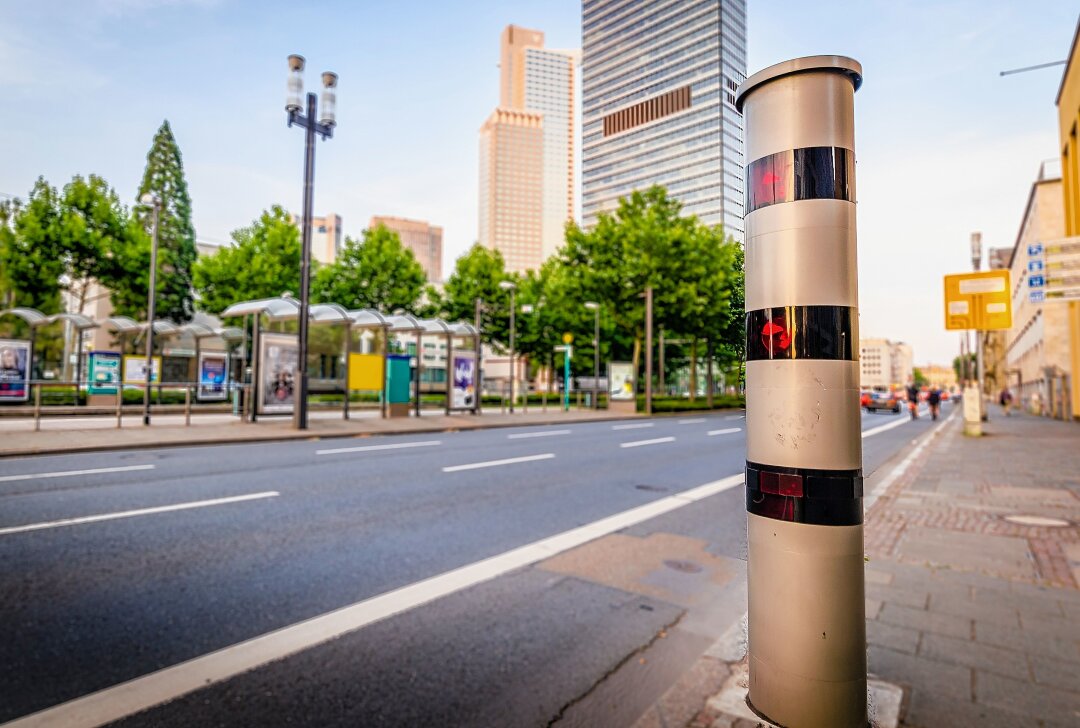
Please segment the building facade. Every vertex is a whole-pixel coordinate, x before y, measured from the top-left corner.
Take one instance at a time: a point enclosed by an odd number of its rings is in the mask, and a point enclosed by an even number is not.
[[[442,282],[442,244],[443,228],[431,225],[427,222],[387,216],[373,216],[368,224],[371,229],[381,225],[398,234],[403,246],[412,251],[423,269],[429,281],[435,283]]]
[[[343,247],[342,220],[339,215],[331,213],[324,216],[312,218],[312,237],[311,246],[313,259],[325,264],[333,263]]]
[[[913,375],[913,351],[911,345],[903,342],[895,342],[882,338],[860,338],[860,383],[863,388],[898,388],[904,386]]]
[[[511,25],[502,32],[500,48],[500,104],[480,130],[480,243],[503,252],[509,270],[522,271],[536,268],[562,245],[565,223],[573,218],[574,204],[575,82],[576,52],[544,48],[544,33]],[[539,169],[535,169],[534,158],[539,157]]]
[[[1059,120],[1059,133],[1063,182],[1062,191],[1064,210],[1064,230],[1066,237],[1080,236],[1080,22],[1078,22],[1056,101]],[[1070,370],[1072,374],[1069,396],[1072,418],[1080,418],[1080,384],[1076,381],[1080,374],[1080,301],[1074,300],[1067,303],[1067,325],[1070,344]]]
[[[1008,384],[1014,395],[1014,401],[1037,413],[1064,416],[1067,410],[1067,388],[1070,365],[1068,304],[1060,302],[1033,302],[1029,294],[1027,245],[1031,243],[1060,239],[1063,235],[1065,223],[1063,181],[1056,169],[1044,164],[1032,186],[1010,260],[1013,324],[1005,338],[1003,365],[994,359],[986,360],[987,373],[1000,368],[1002,384]]]
[[[600,213],[614,211],[620,198],[658,183],[683,204],[683,210],[710,225],[721,225],[740,242],[743,238],[744,171],[742,115],[734,108],[735,90],[746,77],[746,0],[583,0],[583,147],[583,225],[593,227]]]

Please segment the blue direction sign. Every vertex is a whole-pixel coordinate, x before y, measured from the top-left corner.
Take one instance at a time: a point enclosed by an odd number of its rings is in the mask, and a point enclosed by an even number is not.
[[[1041,273],[1044,269],[1044,263],[1040,258],[1039,260],[1033,260],[1029,261],[1028,266],[1028,271],[1034,273]]]
[[[1028,255],[1032,257],[1037,257],[1043,255],[1043,247],[1042,243],[1033,243],[1028,245]]]
[[[1043,275],[1028,275],[1028,282],[1029,288],[1042,288],[1045,284],[1045,279]]]
[[[1045,295],[1044,291],[1041,290],[1029,291],[1029,301],[1032,303],[1042,303],[1045,299]]]

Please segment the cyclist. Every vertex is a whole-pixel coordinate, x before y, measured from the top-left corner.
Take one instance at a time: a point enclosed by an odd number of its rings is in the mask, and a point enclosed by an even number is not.
[[[906,387],[906,392],[911,419],[917,419],[918,415],[917,411],[918,407],[919,394],[919,390],[912,379]]]

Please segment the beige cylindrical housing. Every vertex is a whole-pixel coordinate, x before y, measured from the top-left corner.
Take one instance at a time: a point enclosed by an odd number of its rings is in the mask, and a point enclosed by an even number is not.
[[[867,722],[862,510],[862,464],[857,312],[858,300],[854,156],[854,93],[861,83],[861,67],[855,60],[838,56],[818,56],[787,61],[752,75],[739,89],[735,106],[743,111],[747,133],[746,280],[747,341],[746,392],[750,704],[773,723],[794,728],[862,728]]]

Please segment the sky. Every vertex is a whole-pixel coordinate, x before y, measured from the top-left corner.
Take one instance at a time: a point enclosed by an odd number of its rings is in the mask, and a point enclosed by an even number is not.
[[[39,175],[60,187],[77,174],[99,174],[132,203],[154,132],[168,118],[183,154],[198,239],[220,244],[274,203],[300,210],[303,155],[302,133],[285,127],[286,56],[297,52],[307,57],[306,88],[317,91],[323,69],[339,73],[338,126],[333,139],[316,145],[315,213],[338,212],[347,235],[359,236],[373,214],[425,219],[444,228],[444,270],[477,239],[478,128],[498,102],[499,33],[509,23],[544,30],[549,48],[580,48],[580,3],[567,0],[434,0],[283,3],[275,0],[0,0],[0,195],[25,196]],[[943,331],[942,274],[970,270],[969,234],[980,230],[987,248],[1013,246],[1031,185],[1042,161],[1058,156],[1056,97],[1063,67],[1001,77],[999,71],[1065,59],[1078,21],[1076,0],[951,0],[943,2],[890,0],[748,0],[748,73],[793,57],[826,53],[852,56],[864,67],[864,84],[855,97],[861,335],[911,342],[917,364],[949,362],[958,352],[959,334]]]

